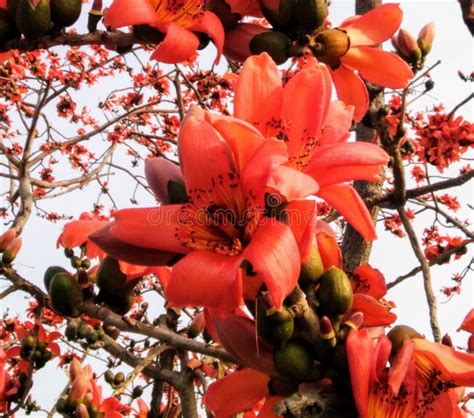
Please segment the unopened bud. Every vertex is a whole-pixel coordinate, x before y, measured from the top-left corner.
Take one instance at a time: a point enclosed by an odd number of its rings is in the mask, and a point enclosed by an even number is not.
[[[302,30],[306,33],[310,34],[316,29],[320,27],[324,22],[328,14],[327,0],[297,0],[295,10],[295,20],[297,29]]]
[[[50,0],[51,14],[52,20],[56,27],[64,28],[73,25],[79,18],[81,12],[82,4],[82,0]]]
[[[29,39],[37,39],[43,36],[51,28],[51,15],[50,0],[19,0],[18,2],[15,19],[16,26],[25,37]]]
[[[256,36],[265,33],[271,32],[270,30],[258,25],[247,23],[242,23],[237,25],[234,29],[230,30],[225,34],[224,55],[230,59],[235,61],[242,62],[247,58],[253,54],[250,48],[250,41]]]
[[[282,64],[288,60],[289,56],[290,38],[284,33],[277,31],[272,31],[257,35],[250,40],[249,48],[253,55],[257,55],[264,52],[268,53],[270,55],[277,65]]]
[[[155,158],[150,158],[145,161],[145,175],[148,183],[158,201],[164,204],[179,203],[184,203],[182,199],[187,199],[186,193],[184,187],[184,178],[180,167],[176,164],[162,157],[157,157]]]
[[[396,354],[400,350],[404,343],[406,339],[415,338],[422,338],[424,337],[414,329],[408,326],[404,325],[398,325],[391,330],[387,335],[392,343],[392,354]]]
[[[421,51],[418,45],[416,40],[410,32],[404,29],[400,29],[398,33],[397,42],[398,48],[403,57],[409,62],[415,64],[421,59]]]
[[[474,354],[474,334],[471,334],[468,340],[468,349],[467,351]]]
[[[324,272],[324,266],[322,261],[321,256],[317,248],[314,246],[311,248],[309,260],[301,265],[301,269],[300,273],[299,280],[303,281],[312,282],[317,282]]]
[[[417,42],[420,49],[423,57],[426,57],[429,53],[431,51],[436,31],[434,22],[430,22],[421,29],[418,38]]]
[[[2,255],[2,262],[6,264],[9,264],[14,261],[20,249],[22,244],[22,240],[21,237],[16,237],[12,240],[11,240],[5,249]]]
[[[198,313],[197,313],[189,325],[187,329],[187,334],[189,338],[196,338],[203,331],[205,327],[205,324],[204,313],[202,312]]]
[[[315,57],[320,61],[332,67],[337,67],[340,63],[340,59],[350,49],[350,42],[346,32],[340,29],[329,29],[321,32],[315,37],[313,45],[312,43],[309,47]]]
[[[261,11],[273,28],[280,30],[284,30],[289,28],[293,22],[293,18],[295,13],[296,0],[260,0]]]
[[[284,377],[292,381],[301,382],[307,379],[311,373],[313,368],[313,359],[310,348],[302,341],[296,340],[289,340],[274,352],[274,360],[277,371]]]
[[[16,228],[11,228],[1,235],[0,236],[0,252],[3,252],[11,242],[12,240],[16,238],[18,232]]]
[[[441,342],[442,344],[446,346],[453,347],[453,343],[451,337],[447,334],[445,334],[442,339]]]
[[[351,309],[353,300],[353,292],[351,283],[346,274],[341,270],[335,267],[332,267],[322,275],[318,292],[318,298],[322,312],[330,316],[342,315],[346,313]]]
[[[73,415],[77,418],[89,418],[89,414],[86,405],[82,403],[81,403],[76,407],[75,411],[75,415]]]

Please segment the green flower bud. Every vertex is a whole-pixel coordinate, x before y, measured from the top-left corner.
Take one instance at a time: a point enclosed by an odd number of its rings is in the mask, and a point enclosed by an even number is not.
[[[107,370],[104,374],[104,378],[107,383],[112,384],[114,381],[115,377],[114,373],[110,370]]]
[[[259,335],[270,343],[277,344],[288,340],[292,337],[294,330],[294,320],[288,310],[284,306],[280,312],[273,312],[267,311],[262,301],[259,299],[257,307],[258,310],[257,315],[257,328]]]
[[[271,31],[259,34],[252,38],[249,45],[249,48],[252,54],[257,55],[263,52],[267,52],[277,64],[282,64],[288,60],[289,56],[290,38],[284,33],[276,31]]]
[[[43,36],[51,28],[51,17],[50,0],[19,0],[18,3],[15,18],[15,22],[17,27],[26,38],[35,40]]]
[[[119,372],[115,375],[114,382],[113,380],[114,385],[119,385],[125,381],[125,376],[123,372]]]
[[[313,246],[311,249],[310,256],[309,260],[301,266],[301,270],[299,280],[303,281],[312,282],[317,282],[319,278],[323,275],[324,271],[324,266],[319,252],[317,248]]]
[[[313,357],[309,348],[304,341],[294,340],[290,340],[285,343],[278,349],[274,351],[274,361],[276,369],[283,377],[296,382],[301,382],[308,378],[311,375],[313,366]]]
[[[68,273],[66,269],[60,266],[52,266],[48,267],[44,274],[43,279],[44,285],[47,291],[48,289],[49,291],[49,285],[52,279],[56,273]]]
[[[51,300],[51,306],[58,314],[73,317],[79,317],[82,311],[83,297],[82,289],[74,278],[69,273],[59,272],[54,275],[49,284],[49,293]]]
[[[260,3],[262,12],[265,17],[272,26],[273,28],[284,31],[291,29],[294,19],[296,0],[280,0],[276,2],[273,0],[261,0]]]
[[[82,0],[50,0],[51,13],[51,17],[53,22],[56,26],[61,28],[71,26],[78,20],[81,13],[82,4]]]
[[[296,4],[295,13],[296,28],[310,34],[316,29],[322,26],[328,14],[327,4],[327,0],[297,0]]]
[[[320,304],[321,311],[325,314],[332,316],[342,315],[346,313],[351,309],[353,301],[353,292],[351,283],[346,274],[341,270],[335,267],[332,267],[321,276],[318,292],[318,297]]]

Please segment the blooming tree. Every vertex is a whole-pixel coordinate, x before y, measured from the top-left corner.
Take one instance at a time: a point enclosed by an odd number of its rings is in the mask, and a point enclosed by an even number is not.
[[[425,21],[417,37],[401,27],[404,15],[398,4],[367,0],[355,0],[356,16],[334,23],[327,0],[122,0],[83,2],[79,0],[0,0],[0,170],[4,229],[0,237],[1,303],[8,307],[0,321],[0,413],[5,416],[124,417],[235,417],[467,417],[474,381],[474,310],[469,311],[457,330],[468,335],[458,347],[441,328],[438,312],[439,297],[455,301],[473,266],[467,255],[474,233],[461,214],[465,204],[453,192],[473,178],[468,154],[474,143],[474,125],[458,113],[473,97],[472,93],[447,112],[441,103],[419,111],[414,102],[432,90],[440,62],[429,55],[436,37],[434,24]],[[45,262],[42,284],[35,282],[16,260],[33,216],[64,225],[56,249],[64,254],[61,266]],[[397,320],[397,304],[388,291],[420,273],[432,331],[427,335]],[[409,272],[386,278],[369,257],[383,227],[413,251],[419,264]],[[42,370],[59,368],[69,380],[48,411],[35,396]],[[442,288],[431,280],[440,265],[453,262],[457,272]],[[21,312],[10,303],[19,292],[29,295],[27,312]],[[460,1],[464,21],[472,32],[472,6]],[[214,64],[210,70],[202,70],[210,53]],[[460,72],[459,77],[468,85],[474,77]]]

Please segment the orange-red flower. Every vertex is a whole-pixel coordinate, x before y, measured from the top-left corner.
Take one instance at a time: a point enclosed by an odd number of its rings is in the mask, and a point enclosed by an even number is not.
[[[368,327],[383,326],[387,326],[393,323],[398,317],[390,311],[394,304],[386,302],[382,299],[387,294],[387,289],[385,279],[382,273],[378,270],[373,268],[368,264],[364,264],[355,269],[353,273],[350,277],[354,293],[353,298],[353,304],[349,316],[356,312],[362,312],[364,317],[363,326]]]
[[[175,1],[165,0],[114,0],[112,4],[106,11],[104,17],[105,24],[114,28],[135,25],[147,25],[151,26],[164,34],[164,39],[158,45],[151,58],[166,63],[178,63],[192,58],[196,52],[200,43],[199,39],[194,32],[205,32],[213,39],[217,49],[216,63],[219,61],[224,41],[224,32],[221,22],[212,12],[204,11],[204,0],[179,0]]]
[[[248,280],[258,280],[265,283],[275,307],[280,308],[283,300],[291,291],[297,282],[301,262],[297,242],[289,226],[274,218],[265,217],[266,191],[270,188],[278,191],[289,200],[299,199],[317,190],[317,183],[309,176],[281,165],[288,160],[285,143],[274,139],[267,140],[252,126],[235,118],[213,115],[193,106],[182,124],[179,135],[178,150],[189,202],[185,204],[168,205],[150,208],[121,210],[114,214],[115,219],[107,233],[110,237],[134,246],[184,255],[173,267],[165,293],[167,300],[174,305],[182,306],[191,305],[236,307],[242,302],[243,289]],[[251,279],[243,278],[243,261],[248,260],[256,276]]]
[[[361,79],[355,74],[354,69],[365,79],[375,84],[392,88],[402,88],[406,87],[413,74],[408,64],[395,54],[381,50],[377,46],[392,37],[400,26],[403,14],[398,4],[388,3],[375,8],[362,16],[355,16],[344,21],[336,30],[342,30],[348,37],[349,46],[347,50],[339,59],[339,64],[330,69],[339,98],[347,104],[353,104],[356,109],[355,114],[356,120],[360,120],[367,111],[368,103],[367,91]],[[325,58],[318,58],[324,62]]]
[[[374,227],[367,208],[355,190],[348,182],[354,180],[380,181],[380,167],[388,161],[388,156],[383,150],[374,144],[358,142],[348,144],[349,134],[354,108],[339,101],[331,102],[331,83],[329,73],[326,67],[313,62],[295,75],[283,86],[278,68],[267,53],[247,58],[235,87],[234,116],[252,124],[266,137],[278,138],[286,146],[289,156],[287,166],[303,172],[314,178],[320,187],[315,195],[325,200],[347,219],[366,239],[371,240],[376,238]],[[288,171],[289,175],[296,170]]]
[[[456,351],[450,347],[428,341],[422,338],[407,339],[398,353],[391,360],[391,368],[385,368],[393,345],[386,336],[379,337],[376,341],[372,341],[367,330],[352,330],[347,338],[346,347],[355,402],[361,418],[377,418],[381,417],[402,418],[413,418],[422,416],[427,418],[456,417],[465,416],[457,404],[460,387],[474,385],[474,355]]]

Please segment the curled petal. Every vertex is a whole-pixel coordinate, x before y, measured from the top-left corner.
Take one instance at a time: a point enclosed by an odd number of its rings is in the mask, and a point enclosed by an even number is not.
[[[365,263],[354,270],[350,279],[352,283],[354,292],[367,294],[377,299],[380,299],[386,295],[387,291],[386,282],[384,276],[379,270],[372,267],[369,264]]]
[[[376,234],[372,219],[368,210],[361,198],[352,186],[340,184],[329,186],[323,188],[319,191],[318,196],[326,200],[328,204],[335,208],[366,240],[372,240],[376,239]]]
[[[403,13],[398,4],[394,3],[389,3],[375,8],[363,15],[357,18],[345,21],[340,27],[346,31],[350,39],[351,47],[377,45],[389,39],[393,36],[400,26],[403,18]]]
[[[145,175],[148,184],[159,201],[164,204],[169,204],[168,193],[168,183],[171,181],[182,183],[184,182],[183,175],[179,166],[171,161],[162,157],[157,157],[155,158],[149,158],[145,160]]]
[[[352,121],[354,117],[354,106],[350,105],[346,105],[343,101],[338,100],[330,102],[328,113],[324,121],[323,129],[320,138],[320,143],[322,146],[334,143],[346,142],[350,135],[349,131],[352,125]]]
[[[395,322],[398,317],[390,311],[389,307],[371,296],[360,293],[355,293],[353,297],[353,303],[351,311],[356,312],[362,312],[364,316],[363,326],[367,327],[382,326],[387,326]]]
[[[352,48],[341,58],[341,62],[346,66],[357,69],[362,77],[371,82],[378,85],[395,89],[404,88],[408,85],[409,80],[413,78],[413,72],[405,61],[401,58],[393,53],[370,47],[359,47]]]
[[[315,234],[317,218],[316,211],[316,202],[313,200],[297,200],[289,202],[289,203],[285,210],[288,224],[289,225],[298,244],[302,263],[308,262]]]
[[[340,248],[334,235],[329,234],[324,231],[318,231],[316,235],[317,246],[322,260],[325,271],[334,266],[342,270],[342,254]]]
[[[185,61],[193,57],[196,52],[199,45],[199,38],[189,30],[173,23],[166,25],[159,25],[159,29],[165,33],[165,38],[157,47],[151,56],[151,58],[164,63],[173,64]]]
[[[474,334],[474,308],[469,311],[469,312],[464,319],[461,325],[457,330],[458,331],[463,330]]]
[[[357,122],[361,121],[367,111],[369,103],[369,98],[367,89],[364,83],[359,76],[355,74],[353,70],[341,64],[336,70],[332,70],[331,73],[338,97],[346,104],[354,106],[354,118]]]
[[[200,18],[200,19],[190,30],[207,33],[213,41],[216,47],[217,51],[217,55],[214,63],[217,64],[219,63],[222,53],[224,42],[225,33],[221,22],[217,16],[213,13],[209,11],[205,11]]]

